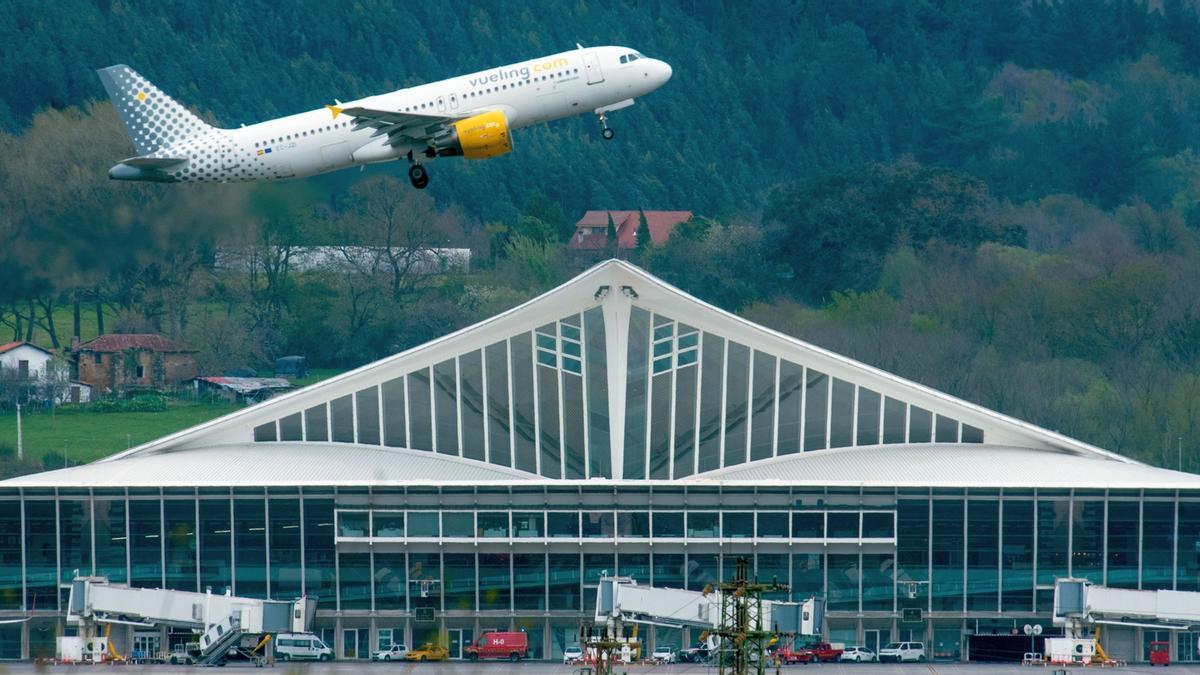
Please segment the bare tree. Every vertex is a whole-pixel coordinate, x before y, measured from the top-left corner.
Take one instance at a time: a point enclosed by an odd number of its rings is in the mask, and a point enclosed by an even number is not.
[[[398,303],[405,294],[415,287],[421,275],[443,270],[451,263],[444,252],[437,250],[447,247],[452,240],[461,238],[461,227],[455,214],[437,212],[431,199],[425,193],[408,189],[393,177],[385,176],[359,184],[351,192],[348,207],[339,222],[343,244],[340,248],[365,246],[376,250],[371,260],[386,271],[391,300]],[[366,262],[362,255],[343,253],[357,259],[356,263]]]

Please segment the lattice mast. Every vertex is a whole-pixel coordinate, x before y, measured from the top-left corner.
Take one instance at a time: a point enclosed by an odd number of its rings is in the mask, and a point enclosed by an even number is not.
[[[762,595],[766,592],[787,591],[789,587],[776,583],[759,583],[756,576],[753,580],[749,580],[749,561],[744,558],[738,558],[734,580],[717,584],[717,588],[721,593],[721,606],[720,625],[715,632],[722,645],[717,662],[719,675],[765,675],[768,662],[767,649],[772,646],[781,638],[791,637],[795,634],[775,631],[763,623],[764,611]]]

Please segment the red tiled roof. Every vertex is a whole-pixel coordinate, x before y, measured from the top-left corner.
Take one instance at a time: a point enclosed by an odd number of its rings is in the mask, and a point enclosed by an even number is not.
[[[39,350],[48,354],[52,354],[52,352],[39,346],[23,341],[15,341],[0,345],[0,354],[14,350],[19,347],[26,345],[35,349]]]
[[[596,235],[584,232],[593,228],[607,228],[609,214],[611,214],[617,234],[620,249],[631,249],[636,247],[636,233],[639,222],[639,211],[620,211],[588,210],[576,225],[576,231],[569,244],[570,248],[584,250],[601,250],[605,248],[606,238],[604,231]],[[653,244],[660,245],[666,242],[675,226],[691,219],[694,215],[689,211],[644,211]]]
[[[127,349],[146,350],[157,352],[184,352],[193,351],[179,345],[166,337],[156,334],[105,334],[79,345],[76,351],[103,352],[119,352]]]

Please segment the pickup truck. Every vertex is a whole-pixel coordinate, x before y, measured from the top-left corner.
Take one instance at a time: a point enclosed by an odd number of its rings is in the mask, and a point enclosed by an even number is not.
[[[843,648],[837,648],[826,642],[817,642],[808,644],[802,651],[809,653],[811,655],[811,659],[820,662],[837,662],[843,652]]]
[[[805,664],[809,663],[813,660],[814,656],[812,652],[805,648],[794,650],[791,647],[785,646],[777,650],[774,655],[777,660],[783,664],[795,664],[800,663]]]

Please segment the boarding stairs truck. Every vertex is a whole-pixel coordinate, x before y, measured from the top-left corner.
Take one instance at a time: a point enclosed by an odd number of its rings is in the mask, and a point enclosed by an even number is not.
[[[1108,655],[1099,641],[1103,626],[1139,627],[1154,630],[1184,631],[1200,625],[1200,593],[1164,590],[1137,590],[1113,588],[1095,585],[1084,579],[1060,578],[1055,581],[1053,623],[1064,627],[1064,637],[1045,639],[1045,660],[1055,664],[1095,664],[1114,665],[1119,662]]]
[[[315,600],[305,597],[290,601],[267,600],[229,595],[160,589],[138,588],[110,583],[106,577],[77,577],[71,584],[66,620],[68,624],[79,626],[84,643],[105,644],[111,659],[121,658],[110,640],[96,640],[102,633],[106,638],[113,624],[149,628],[165,626],[192,630],[199,638],[189,651],[196,665],[219,665],[230,651],[249,638],[256,642],[251,655],[259,666],[266,660],[261,653],[273,634],[284,632],[307,632],[315,613]]]
[[[715,636],[722,627],[722,598],[719,590],[694,591],[638,585],[632,578],[603,576],[599,582],[594,623],[609,636],[622,636],[624,623],[643,623],[675,628],[688,627],[702,630],[701,639],[710,653],[715,653],[721,646]],[[810,598],[800,603],[763,600],[762,605],[762,626],[783,635],[820,635],[825,601],[820,598]]]

